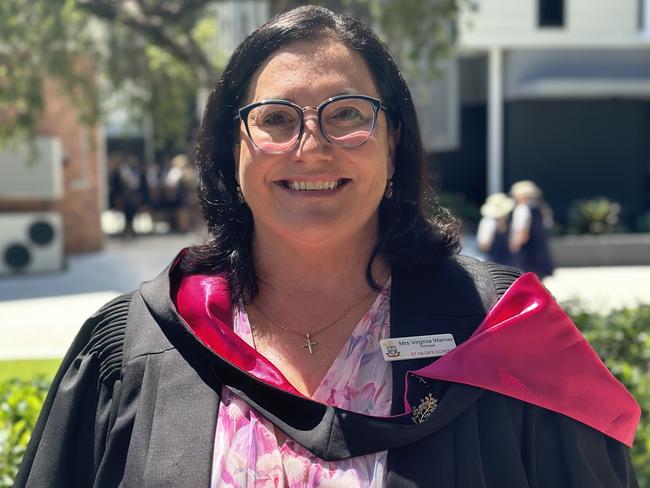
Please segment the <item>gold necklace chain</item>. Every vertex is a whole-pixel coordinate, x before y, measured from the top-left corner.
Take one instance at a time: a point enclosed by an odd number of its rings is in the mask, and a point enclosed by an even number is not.
[[[364,295],[345,309],[340,315],[330,322],[316,331],[304,333],[295,331],[290,329],[281,323],[277,321],[270,319],[267,315],[258,305],[251,301],[251,305],[257,309],[268,322],[283,330],[292,334],[305,337],[307,342],[302,348],[307,348],[310,354],[313,354],[314,346],[318,344],[317,342],[312,342],[312,339],[316,337],[316,336],[334,325],[342,319],[358,305],[377,291],[371,290],[370,292]]]

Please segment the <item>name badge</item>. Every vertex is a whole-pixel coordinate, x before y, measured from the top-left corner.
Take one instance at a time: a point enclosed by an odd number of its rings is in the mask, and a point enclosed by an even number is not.
[[[380,341],[380,345],[384,359],[387,361],[417,359],[442,356],[454,349],[456,345],[452,334],[441,334],[384,339]]]

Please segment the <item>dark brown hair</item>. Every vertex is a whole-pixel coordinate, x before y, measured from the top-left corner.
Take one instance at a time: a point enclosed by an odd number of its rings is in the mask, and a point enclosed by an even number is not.
[[[226,273],[234,299],[252,300],[258,292],[258,282],[253,263],[252,244],[253,217],[247,205],[238,199],[233,150],[238,134],[233,119],[246,94],[253,75],[265,60],[280,48],[292,43],[331,37],[357,52],[366,62],[384,103],[389,109],[389,119],[393,127],[400,127],[400,138],[395,154],[394,192],[392,198],[382,200],[379,210],[379,239],[367,265],[367,277],[371,286],[376,286],[370,274],[371,264],[378,254],[383,255],[391,265],[407,265],[458,251],[459,239],[457,222],[437,202],[427,184],[425,157],[415,111],[410,92],[396,64],[384,45],[372,31],[359,21],[320,7],[307,6],[297,8],[275,17],[249,35],[234,52],[208,100],[198,138],[197,160],[200,176],[200,195],[203,212],[212,238],[207,244],[191,248],[181,263],[183,270],[190,273]]]

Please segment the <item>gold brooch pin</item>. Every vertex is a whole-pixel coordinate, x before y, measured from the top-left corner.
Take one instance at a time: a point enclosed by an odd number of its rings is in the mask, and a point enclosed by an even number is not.
[[[420,400],[420,404],[412,411],[412,421],[417,424],[425,422],[436,409],[438,405],[438,400],[430,393]]]

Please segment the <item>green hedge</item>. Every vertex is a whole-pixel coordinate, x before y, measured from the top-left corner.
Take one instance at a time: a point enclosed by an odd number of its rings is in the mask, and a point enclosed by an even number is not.
[[[640,488],[650,488],[650,423],[648,417],[650,409],[650,305],[628,308],[614,311],[606,315],[588,313],[577,303],[567,303],[565,308],[608,366],[621,382],[631,391],[643,408],[643,415],[632,452]],[[47,391],[49,381],[43,378],[37,378],[29,381],[16,379],[0,382],[0,488],[11,487],[30,434]]]
[[[640,488],[650,488],[650,314],[650,305],[645,305],[617,310],[605,315],[588,313],[578,303],[563,304],[566,310],[612,372],[632,393],[642,408],[642,416],[633,447],[632,454]]]
[[[28,442],[31,433],[34,427],[37,417],[45,398],[50,381],[41,376],[28,381],[16,378],[0,382],[0,488],[6,488],[11,487]]]

